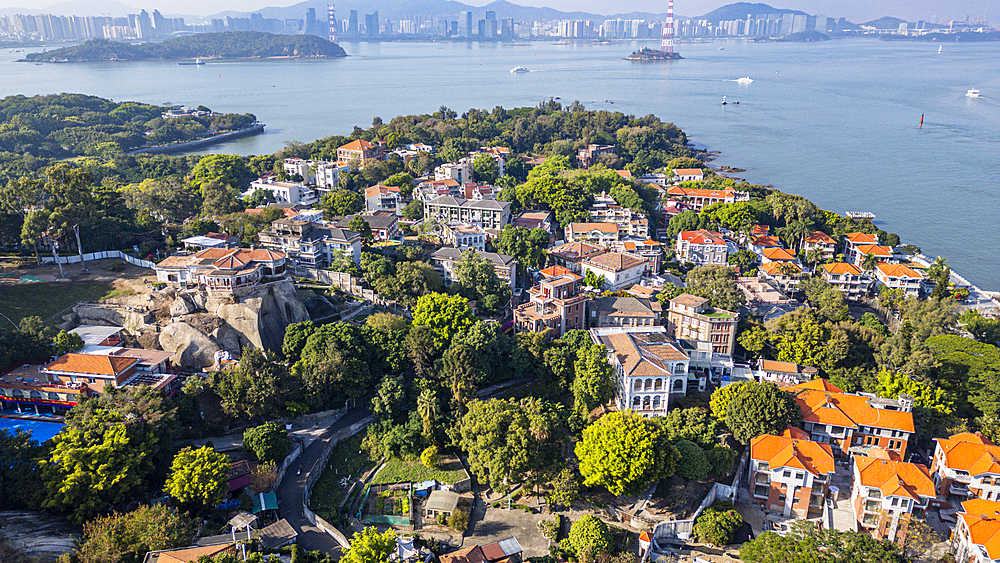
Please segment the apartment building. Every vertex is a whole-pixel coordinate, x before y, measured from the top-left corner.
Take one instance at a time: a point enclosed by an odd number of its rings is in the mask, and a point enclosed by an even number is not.
[[[780,435],[762,435],[750,440],[750,480],[751,496],[766,510],[787,517],[807,518],[820,515],[829,492],[830,483],[835,470],[834,456],[830,444],[811,441],[807,433],[799,428],[790,427]]]
[[[442,275],[444,281],[448,286],[458,280],[454,270],[455,266],[462,258],[463,250],[455,248],[443,247],[431,254],[431,262]],[[478,252],[480,256],[493,264],[495,272],[500,279],[505,281],[513,288],[516,284],[517,260],[510,256],[487,252]]]
[[[672,186],[667,189],[667,197],[671,199],[684,201],[697,211],[716,203],[731,203],[749,200],[749,194],[728,189],[717,189],[693,188],[678,186]]]
[[[951,539],[955,554],[955,562],[960,563],[995,563],[1000,560],[1000,502],[974,499],[961,503],[962,510],[958,514],[958,520]]]
[[[615,145],[605,145],[591,144],[584,148],[579,150],[577,156],[577,160],[581,168],[588,168],[598,162],[601,156],[606,155],[615,155]]]
[[[283,182],[277,181],[270,177],[252,181],[248,190],[241,195],[247,197],[258,191],[265,191],[270,192],[276,202],[280,204],[287,204],[309,206],[313,205],[319,202],[319,197],[315,190],[301,183]]]
[[[963,433],[954,435],[949,438],[935,438],[936,445],[931,469],[938,495],[945,498],[954,497],[960,500],[972,497],[977,497],[987,500],[1000,502],[1000,447],[979,433]]]
[[[736,338],[736,329],[739,318],[738,313],[710,308],[707,299],[684,293],[670,300],[667,324],[669,334],[676,339],[691,340],[711,343],[714,353],[732,356]]]
[[[660,242],[649,239],[644,240],[621,240],[612,244],[611,248],[613,251],[635,255],[649,260],[649,270],[653,272],[659,272],[662,260],[662,251]]]
[[[501,229],[510,223],[511,214],[510,203],[491,200],[474,201],[463,198],[447,196],[440,196],[424,203],[424,217],[442,224],[465,223],[477,224],[485,229]]]
[[[925,465],[904,462],[884,450],[874,448],[868,451],[868,456],[854,455],[851,501],[859,528],[878,540],[885,540],[902,545],[905,541],[911,522],[923,520],[930,502],[935,499],[935,488],[928,469]]]
[[[757,368],[755,374],[756,378],[762,382],[768,381],[783,385],[796,385],[810,381],[818,376],[818,372],[817,368],[809,366],[804,366],[791,362],[782,362],[764,359],[759,359],[757,363]]]
[[[875,269],[875,279],[879,285],[892,289],[901,289],[907,296],[916,297],[920,295],[925,283],[925,278],[923,274],[905,265],[899,264],[878,263]]]
[[[381,211],[386,211],[398,215],[402,215],[403,208],[405,205],[399,187],[393,186],[375,185],[365,189],[366,210],[370,213]]]
[[[620,237],[630,236],[640,238],[649,238],[649,223],[645,216],[635,212],[631,209],[622,207],[610,196],[603,192],[599,195],[595,196],[594,201],[589,210],[592,222],[601,223],[615,223],[618,227]]]
[[[434,175],[435,181],[453,180],[460,184],[473,181],[473,171],[470,159],[462,159],[456,162],[446,163],[435,168]]]
[[[613,328],[591,328],[590,333],[592,340],[606,349],[608,359],[615,371],[616,387],[615,400],[618,408],[622,410],[628,409],[644,416],[664,416],[669,408],[671,396],[678,397],[686,395],[688,388],[688,367],[690,359],[678,343],[668,336],[664,327],[638,328],[617,327]]]
[[[843,293],[848,300],[857,300],[869,293],[872,285],[872,279],[861,271],[859,267],[853,264],[845,263],[831,263],[821,265],[820,272],[824,280]]]
[[[382,161],[386,160],[383,146],[381,142],[372,143],[362,139],[358,139],[342,146],[337,149],[337,160],[346,163],[350,163],[356,161],[362,167],[373,161]]]
[[[382,242],[396,239],[400,234],[398,223],[399,218],[393,214],[385,211],[381,211],[373,214],[353,214],[338,218],[334,218],[333,223],[336,228],[343,230],[347,230],[351,222],[356,216],[360,216],[372,231],[373,239],[376,241]]]
[[[598,222],[594,222],[586,223],[578,222],[576,223],[570,223],[565,230],[565,236],[567,241],[571,242],[582,241],[586,241],[603,247],[607,247],[620,239],[620,231],[618,225],[614,223]]]
[[[856,232],[852,233],[846,233],[844,236],[844,251],[845,261],[852,263],[857,263],[858,247],[865,246],[878,245],[878,236],[874,234]]]
[[[441,229],[441,240],[444,245],[465,250],[476,250],[481,252],[485,252],[485,244],[487,236],[485,230],[475,225],[467,224],[458,224],[454,225],[444,225]]]
[[[588,296],[580,293],[583,277],[559,266],[552,266],[541,271],[542,281],[528,290],[529,302],[518,306],[514,312],[514,321],[517,332],[540,332],[548,330],[548,338],[561,338],[568,330],[585,329]]]
[[[325,267],[330,265],[332,259],[339,253],[350,255],[356,264],[360,262],[362,240],[359,234],[346,229],[324,226],[308,221],[289,219],[280,219],[273,222],[270,227],[258,234],[259,241],[266,248],[282,252],[299,264],[314,267]]]
[[[676,243],[676,258],[680,263],[690,262],[700,266],[712,264],[726,264],[730,249],[729,244],[721,233],[705,230],[698,230],[694,231],[682,231],[678,233]]]
[[[834,454],[840,457],[846,457],[852,448],[878,447],[895,453],[901,458],[905,457],[907,446],[915,432],[912,410],[914,398],[901,394],[898,399],[884,399],[871,394],[853,394],[845,393],[824,379],[815,379],[808,382],[785,388],[794,398],[802,411],[805,430],[810,433],[810,440],[831,444]]]
[[[821,254],[824,260],[831,259],[835,256],[836,242],[832,237],[821,231],[814,231],[803,240],[803,249],[807,255],[814,250],[818,250]]]
[[[592,272],[595,276],[604,278],[605,282],[603,288],[613,292],[639,282],[641,277],[647,270],[649,262],[644,258],[616,252],[608,252],[585,260],[582,264],[582,273],[585,277],[588,271]]]
[[[550,263],[567,268],[574,273],[582,274],[582,265],[585,260],[595,257],[606,252],[604,248],[584,241],[578,241],[565,244],[549,249],[548,254]]]

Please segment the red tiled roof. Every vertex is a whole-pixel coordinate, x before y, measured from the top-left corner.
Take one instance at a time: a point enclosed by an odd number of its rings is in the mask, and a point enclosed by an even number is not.
[[[680,176],[699,175],[703,175],[704,173],[702,169],[696,168],[691,169],[674,169],[674,174]]]
[[[618,233],[618,225],[615,223],[599,223],[570,223],[570,232],[577,233],[587,232],[595,230],[606,233]]]
[[[830,444],[814,442],[806,439],[799,439],[791,437],[792,432],[787,436],[761,435],[751,440],[751,459],[767,462],[770,470],[786,467],[796,468],[805,470],[816,476],[829,474],[835,471],[834,458]]]
[[[692,231],[681,231],[678,235],[680,240],[688,241],[690,244],[709,245],[725,245],[726,243],[722,234],[717,232],[702,230]]]
[[[944,453],[946,466],[952,469],[967,471],[970,475],[975,476],[986,474],[993,474],[1000,475],[1000,446],[993,445],[988,439],[982,438],[983,441],[973,441],[975,434],[958,434],[948,439],[934,438]]]
[[[909,433],[915,432],[912,412],[876,408],[870,405],[870,398],[859,395],[816,390],[809,387],[810,382],[784,389],[792,394],[802,411],[804,421],[846,427],[866,426],[898,430]]]
[[[844,236],[846,240],[853,244],[878,244],[878,240],[877,237],[869,234],[856,232],[857,233],[846,233]]]
[[[965,522],[968,529],[971,543],[982,546],[985,548],[990,559],[1000,559],[1000,502],[992,501],[977,498],[960,503],[963,510],[959,514]]]
[[[341,149],[355,151],[361,151],[368,150],[376,146],[366,140],[360,139],[355,140],[338,148]]]
[[[94,375],[115,376],[125,371],[138,363],[139,359],[131,357],[104,355],[97,355],[74,353],[68,353],[44,366],[46,370],[62,372]]]
[[[818,244],[835,244],[835,240],[825,233],[820,231],[813,231],[809,236],[805,238],[805,243]]]
[[[634,257],[626,254],[615,252],[609,252],[586,260],[585,263],[607,270],[615,272],[619,272],[648,263],[648,260]]]
[[[860,269],[855,265],[847,263],[834,263],[830,264],[823,264],[823,268],[830,274],[839,275],[847,274],[856,275],[860,275],[861,273]]]
[[[900,264],[877,263],[876,267],[884,276],[892,278],[907,278],[922,279],[924,276],[918,272],[907,266]]]
[[[859,475],[860,485],[881,489],[882,497],[893,496],[905,496],[918,501],[920,497],[936,497],[934,484],[927,467],[923,465],[874,457],[855,455],[854,459]]]
[[[762,251],[762,255],[766,258],[773,261],[794,261],[796,257],[793,253],[783,248],[766,248]]]

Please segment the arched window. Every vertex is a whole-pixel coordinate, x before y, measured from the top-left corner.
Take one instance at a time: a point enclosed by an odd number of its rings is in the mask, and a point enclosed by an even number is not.
[[[675,367],[674,372],[680,374],[685,373],[685,368],[684,364],[680,363],[677,363]]]
[[[645,381],[644,390],[651,390],[652,388],[652,379],[646,379]]]
[[[654,388],[653,386],[654,391],[660,391],[663,387],[663,381],[661,378],[657,378],[654,383]]]
[[[60,400],[59,394],[54,392],[49,392],[47,397],[51,400]]]
[[[642,380],[640,379],[636,379],[635,381],[634,379],[633,390],[636,391],[641,391],[642,387]]]
[[[661,399],[659,395],[655,395],[652,402],[653,409],[657,409],[659,408],[661,403]]]
[[[640,405],[640,398],[637,396],[633,398],[632,404],[633,410],[638,410],[638,409]]]
[[[683,392],[684,388],[684,384],[683,380],[679,379],[674,382],[673,387],[673,391],[676,392]]]
[[[643,398],[643,410],[649,410],[650,406],[650,398],[651,397],[647,396]]]
[[[36,390],[32,390],[30,394],[31,398],[36,399],[41,399],[43,398],[42,393]]]

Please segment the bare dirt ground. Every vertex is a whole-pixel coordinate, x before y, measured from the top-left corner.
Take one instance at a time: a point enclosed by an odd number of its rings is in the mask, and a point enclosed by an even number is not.
[[[15,285],[30,283],[22,280],[21,276],[32,276],[44,282],[53,282],[63,279],[71,282],[110,283],[117,289],[140,291],[144,290],[146,283],[156,281],[155,271],[134,266],[120,259],[103,259],[105,260],[90,261],[83,264],[70,264],[62,266],[64,277],[62,277],[58,266],[53,264],[33,265],[24,266],[0,260],[0,286]]]

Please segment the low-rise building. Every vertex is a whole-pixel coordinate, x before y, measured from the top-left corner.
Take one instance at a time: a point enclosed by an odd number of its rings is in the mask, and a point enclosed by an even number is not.
[[[783,247],[782,243],[775,237],[764,234],[752,236],[747,246],[750,251],[761,257],[766,250],[771,249],[782,249]]]
[[[386,160],[383,144],[379,142],[372,143],[362,139],[358,139],[342,146],[337,149],[337,160],[346,163],[350,163],[356,161],[362,168],[372,161],[382,161]]]
[[[548,253],[550,263],[554,265],[565,267],[574,273],[583,274],[582,264],[586,260],[604,253],[604,248],[587,242],[578,241],[564,244],[550,249]]]
[[[785,362],[763,359],[759,359],[757,363],[757,368],[754,375],[761,382],[767,381],[777,383],[783,385],[796,385],[810,381],[818,376],[818,372],[817,368],[809,366],[802,366],[796,363],[790,362]]]
[[[362,239],[359,234],[346,229],[324,226],[309,221],[290,219],[282,219],[272,222],[271,227],[257,234],[261,244],[267,248],[285,253],[299,264],[314,267],[325,267],[330,265],[333,258],[339,254],[350,256],[355,263],[359,263],[362,249]]]
[[[402,210],[405,205],[399,187],[393,186],[376,185],[366,188],[365,193],[366,209],[370,214],[378,211],[386,211],[398,215],[402,215]]]
[[[588,328],[620,327],[649,327],[660,325],[662,308],[659,302],[654,299],[647,298],[607,296],[594,299],[588,307]]]
[[[863,246],[878,245],[878,235],[855,232],[853,233],[846,233],[844,236],[844,251],[845,261],[852,263],[857,263],[857,246]]]
[[[541,210],[525,210],[520,213],[512,220],[511,224],[516,227],[522,227],[528,229],[540,228],[549,233],[551,238],[555,236],[558,224],[554,222],[554,217],[551,211]]]
[[[698,168],[687,169],[683,168],[679,169],[674,169],[673,172],[675,181],[679,183],[681,182],[702,181],[704,180],[704,173],[702,169]]]
[[[931,468],[938,495],[944,498],[955,497],[961,500],[972,497],[977,497],[991,501],[1000,501],[1000,447],[979,433],[963,433],[954,435],[949,438],[935,438],[936,445]]]
[[[758,272],[759,276],[763,279],[771,281],[777,285],[781,290],[788,294],[792,294],[798,291],[801,280],[805,273],[800,264],[796,261],[772,261],[767,263],[762,264]]]
[[[606,247],[619,240],[620,236],[620,231],[618,225],[614,223],[597,222],[585,223],[575,223],[567,225],[565,232],[567,242],[586,241],[604,247]]]
[[[615,154],[615,145],[605,145],[591,144],[584,148],[579,150],[577,156],[577,160],[581,168],[588,168],[598,162],[601,156]]]
[[[603,277],[605,281],[603,288],[612,291],[616,291],[638,282],[648,267],[649,261],[641,257],[615,252],[609,252],[584,260],[582,264],[582,273],[585,278],[588,271],[599,277]]]
[[[853,248],[853,255],[854,259],[852,263],[860,267],[864,263],[866,256],[873,255],[878,262],[887,262],[893,259],[892,247],[877,245],[858,245]]]
[[[955,562],[960,563],[994,563],[1000,560],[1000,502],[974,499],[961,503],[962,510],[958,514],[958,520],[951,539],[955,554]]]
[[[475,225],[465,224],[456,224],[454,225],[446,225],[441,228],[441,240],[444,245],[464,250],[476,250],[481,252],[485,252],[486,232],[480,227]]]
[[[935,488],[927,467],[920,464],[909,463],[890,458],[891,454],[876,448],[868,451],[868,456],[854,455],[851,501],[859,528],[878,540],[885,540],[902,545],[907,537],[911,523],[915,521],[923,521],[929,503],[935,499]]]
[[[516,330],[520,332],[540,332],[548,330],[548,338],[561,338],[568,330],[585,329],[588,298],[585,294],[581,294],[582,276],[573,273],[567,269],[559,266],[552,266],[541,271],[542,279],[538,284],[529,289],[529,302],[521,305],[514,310],[514,319]]]
[[[760,253],[761,263],[765,265],[767,264],[776,262],[781,263],[793,263],[797,262],[797,258],[795,254],[788,250],[780,247],[770,247],[766,248],[763,248]]]
[[[610,196],[603,192],[594,198],[594,202],[588,210],[594,223],[613,223],[618,226],[619,237],[629,236],[643,238],[649,238],[649,226],[648,219],[644,216],[620,205]]]
[[[212,291],[230,292],[258,285],[263,277],[284,275],[287,257],[285,253],[266,249],[223,249],[211,248],[192,254],[181,254],[170,256],[154,266],[158,282],[181,285],[196,283]]]
[[[319,202],[319,198],[315,190],[301,183],[283,182],[276,181],[271,178],[266,178],[251,181],[249,190],[243,193],[243,197],[247,197],[258,191],[265,191],[270,192],[276,202],[286,204],[297,204],[305,206],[310,206]]]
[[[832,237],[821,231],[814,231],[803,240],[803,249],[807,254],[814,250],[819,250],[823,260],[833,259],[836,248],[836,242]]]
[[[313,167],[314,179],[317,189],[321,193],[325,193],[339,188],[341,175],[350,172],[351,168],[350,164],[343,162],[316,161]]]
[[[511,214],[510,203],[492,200],[485,200],[475,201],[449,196],[441,196],[424,203],[424,217],[442,224],[461,223],[471,223],[479,225],[486,229],[501,229],[510,223]]]
[[[659,272],[662,259],[662,252],[660,243],[651,239],[644,240],[621,240],[612,244],[611,249],[617,252],[630,254],[642,257],[649,261],[649,270],[652,272]]]
[[[697,211],[716,203],[731,203],[749,200],[749,194],[728,189],[715,189],[693,188],[678,186],[673,186],[667,189],[667,197],[670,199],[676,199],[684,201],[693,207]]]
[[[442,196],[447,196],[460,197],[462,184],[453,179],[448,178],[444,180],[427,180],[419,183],[412,194],[414,198],[426,202]]]
[[[724,310],[711,308],[707,299],[684,293],[670,300],[670,305],[668,311],[667,330],[672,337],[681,340],[690,340],[710,343],[714,353],[732,356],[736,338],[736,328],[740,316],[736,313]]]
[[[811,441],[807,433],[795,427],[790,427],[779,436],[765,434],[752,439],[750,445],[750,486],[752,498],[766,510],[787,517],[808,518],[821,514],[828,496],[830,483],[835,472],[834,456],[830,444]]]
[[[729,252],[729,244],[721,233],[704,230],[682,231],[678,233],[676,243],[676,252],[677,260],[682,263],[689,262],[700,266],[712,264],[726,264]]]
[[[473,181],[473,171],[470,159],[462,159],[456,162],[446,163],[435,168],[434,175],[434,181],[453,180],[460,184]]]
[[[870,292],[872,281],[870,277],[861,271],[859,267],[853,264],[845,263],[830,263],[821,265],[820,271],[824,280],[843,293],[846,298],[852,300],[857,300],[866,295]]]
[[[667,413],[672,397],[677,398],[686,395],[688,388],[688,367],[690,359],[678,343],[668,336],[664,327],[634,328],[590,328],[592,340],[606,349],[608,359],[615,371],[616,387],[615,399],[617,407],[621,410],[629,409],[643,416],[663,416]]]
[[[189,237],[182,240],[185,250],[195,251],[210,248],[239,248],[241,244],[241,239],[235,236],[219,233],[209,232],[204,235]]]
[[[372,231],[374,241],[387,241],[397,239],[400,234],[398,223],[398,217],[394,214],[383,211],[372,214],[361,214],[360,216]],[[351,214],[334,220],[334,227],[343,230],[348,230],[351,222],[357,215]]]
[[[879,285],[891,289],[900,289],[908,296],[913,297],[917,297],[921,294],[925,281],[923,274],[905,265],[899,264],[878,263],[875,269],[875,278]]]
[[[68,411],[81,402],[96,395],[96,391],[83,382],[59,381],[42,372],[42,366],[26,364],[7,371],[0,376],[0,408],[21,413],[48,414],[65,415]]]
[[[458,281],[454,271],[455,265],[462,259],[463,251],[456,248],[443,247],[432,253],[431,258],[432,263],[441,274],[446,286]],[[516,286],[517,260],[510,256],[487,252],[477,252],[481,257],[491,262],[498,277],[509,284],[512,288]]]
[[[900,395],[898,399],[885,399],[869,394],[853,394],[845,393],[824,379],[814,380],[784,389],[791,394],[802,411],[804,428],[810,435],[811,440],[831,444],[834,454],[845,458],[853,448],[877,447],[897,453],[901,459],[905,457],[907,446],[915,432],[912,408],[914,399],[907,395]]]

